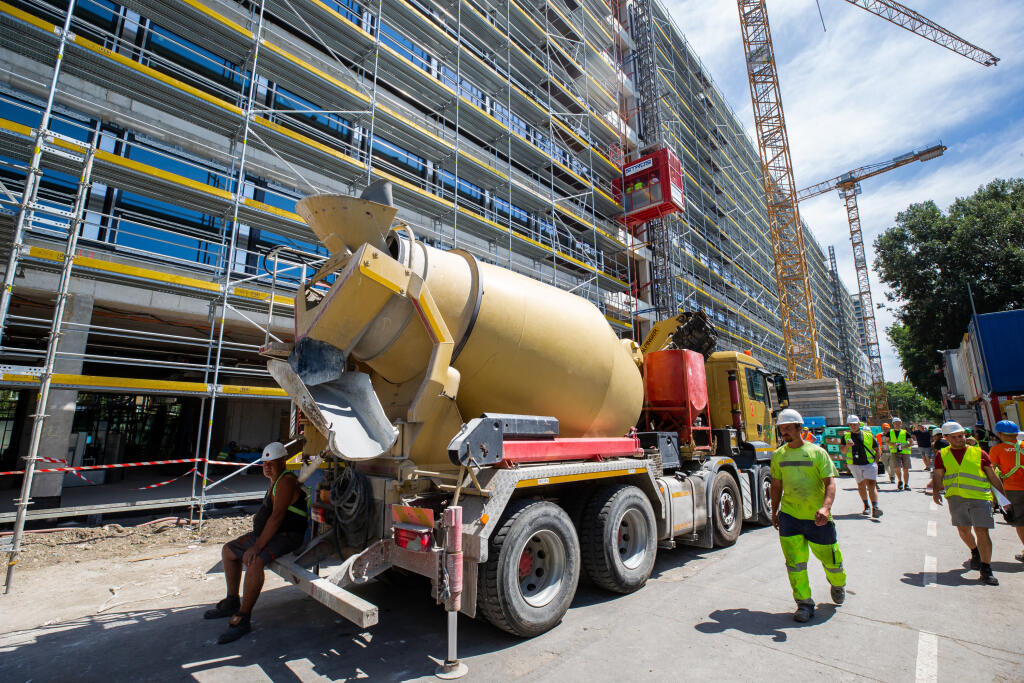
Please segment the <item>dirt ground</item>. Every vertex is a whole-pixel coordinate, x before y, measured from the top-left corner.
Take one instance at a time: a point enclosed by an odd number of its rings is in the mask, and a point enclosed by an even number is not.
[[[113,558],[130,563],[182,554],[200,547],[212,545],[217,546],[252,530],[252,517],[247,515],[234,515],[204,520],[201,535],[197,524],[189,524],[189,519],[171,518],[136,526],[124,526],[112,523],[97,527],[84,527],[39,533],[26,533],[22,540],[22,549],[17,567],[19,571],[39,569],[66,563],[80,563],[96,559]]]

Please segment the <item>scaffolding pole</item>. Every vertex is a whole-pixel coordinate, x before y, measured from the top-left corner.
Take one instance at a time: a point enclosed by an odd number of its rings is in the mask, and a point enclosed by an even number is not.
[[[253,35],[253,45],[248,93],[243,114],[242,136],[237,168],[231,213],[228,256],[225,266],[214,364],[212,388],[209,400],[209,414],[206,433],[205,454],[202,471],[202,486],[199,504],[199,528],[201,532],[206,505],[206,492],[217,396],[216,387],[219,382],[228,302],[238,238],[239,209],[245,187],[245,178],[248,143],[255,99],[258,88],[257,70],[264,24],[265,0],[260,0],[257,11],[257,25]]]
[[[14,281],[20,259],[25,227],[28,215],[33,212],[41,176],[40,163],[43,149],[50,134],[49,123],[53,108],[58,81],[62,70],[65,49],[69,36],[76,0],[69,0],[63,27],[60,32],[54,69],[47,93],[47,98],[39,127],[36,132],[32,155],[15,224],[11,249],[4,278],[3,288],[0,292],[0,339],[6,329],[6,319],[12,297]]]
[[[40,378],[40,387],[33,421],[31,437],[20,494],[17,504],[17,513],[10,549],[4,588],[4,594],[10,593],[21,544],[31,493],[32,482],[41,444],[59,344],[63,329],[63,319],[69,294],[74,259],[84,211],[87,199],[96,146],[90,146],[84,158],[72,217],[69,222],[67,238],[56,299],[55,310],[51,325],[45,361]]]

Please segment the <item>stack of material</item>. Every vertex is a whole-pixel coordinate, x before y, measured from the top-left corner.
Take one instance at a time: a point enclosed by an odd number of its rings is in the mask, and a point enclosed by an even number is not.
[[[827,426],[839,426],[844,424],[845,418],[842,409],[842,400],[839,382],[836,378],[817,379],[794,381],[788,383],[790,406],[805,416],[825,416]]]

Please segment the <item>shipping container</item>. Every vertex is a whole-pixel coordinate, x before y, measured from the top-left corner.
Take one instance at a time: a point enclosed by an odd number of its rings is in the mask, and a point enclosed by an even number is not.
[[[972,348],[969,357],[976,366],[976,371],[979,382],[979,395],[986,396],[992,393],[1003,395],[1024,393],[1024,353],[1020,350],[1024,339],[1024,309],[1015,310],[974,316],[968,327],[968,345]]]

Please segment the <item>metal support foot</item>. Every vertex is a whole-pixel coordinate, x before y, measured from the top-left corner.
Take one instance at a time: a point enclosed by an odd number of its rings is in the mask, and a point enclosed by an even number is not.
[[[457,627],[458,611],[447,611],[447,639],[448,649],[447,656],[443,664],[437,667],[434,676],[443,680],[451,680],[460,678],[464,676],[468,673],[468,667],[463,663],[459,661],[457,654]]]

